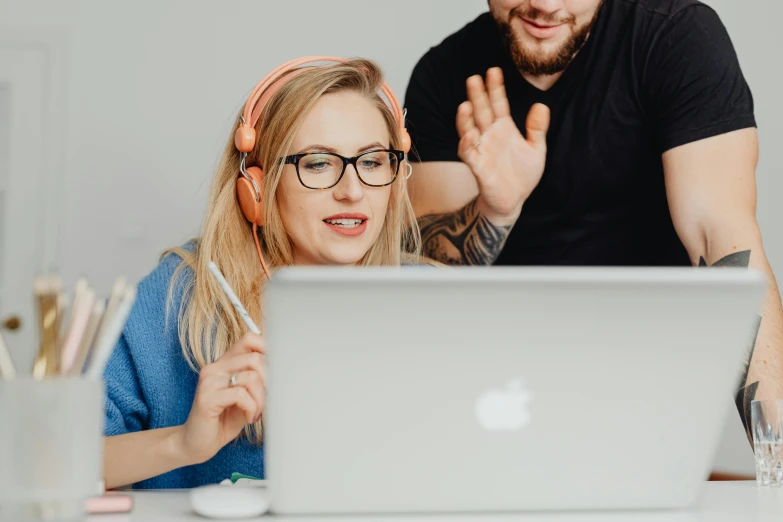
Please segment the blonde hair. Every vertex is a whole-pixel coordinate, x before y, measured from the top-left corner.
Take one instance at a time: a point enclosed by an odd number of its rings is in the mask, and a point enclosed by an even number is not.
[[[207,269],[207,262],[215,261],[254,321],[262,327],[261,295],[264,279],[252,235],[252,227],[241,212],[236,195],[236,181],[240,171],[240,156],[234,144],[234,134],[239,124],[238,118],[225,148],[209,193],[207,211],[200,239],[194,240],[193,249],[171,248],[162,255],[175,254],[182,258],[169,286],[169,303],[172,302],[176,282],[184,269],[191,268],[194,276],[183,281],[183,300],[179,309],[179,337],[185,358],[195,371],[219,359],[243,334],[245,329],[240,318]],[[280,218],[276,195],[284,165],[278,160],[287,154],[304,119],[322,95],[343,91],[355,92],[373,101],[384,117],[393,149],[402,147],[399,126],[387,104],[378,93],[383,80],[381,69],[371,61],[359,59],[338,64],[313,67],[287,80],[274,94],[264,108],[256,126],[256,145],[248,157],[248,165],[266,166],[261,189],[265,208],[265,225],[261,230],[261,238],[269,269],[293,264],[292,244]],[[407,190],[405,166],[401,166],[398,177],[391,186],[390,201],[380,235],[360,262],[362,266],[399,265],[420,253],[420,235]],[[261,442],[261,422],[245,427],[245,436],[254,443]]]

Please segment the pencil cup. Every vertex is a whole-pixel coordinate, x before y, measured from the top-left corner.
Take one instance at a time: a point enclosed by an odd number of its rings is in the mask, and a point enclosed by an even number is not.
[[[40,381],[24,378],[0,381],[0,521],[77,521],[85,519],[84,506],[86,498],[97,495],[102,475],[102,453],[104,418],[104,382],[99,379],[52,377]]]

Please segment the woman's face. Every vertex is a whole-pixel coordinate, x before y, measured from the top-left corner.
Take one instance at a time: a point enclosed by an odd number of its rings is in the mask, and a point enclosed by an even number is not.
[[[353,165],[347,165],[338,183],[332,187],[316,190],[303,185],[320,188],[333,184],[343,169],[343,162],[338,157],[325,154],[313,154],[299,160],[299,177],[295,164],[286,164],[276,193],[282,222],[293,244],[294,264],[327,265],[348,265],[358,263],[376,241],[382,229],[390,199],[391,185],[376,187],[365,185],[359,177],[372,184],[378,185],[388,181],[388,172],[396,172],[396,159],[391,161],[388,154],[369,154],[357,160],[358,171]],[[290,154],[317,153],[334,153],[350,158],[369,151],[390,149],[390,135],[382,113],[373,102],[354,92],[346,91],[323,95],[306,117],[294,141]]]

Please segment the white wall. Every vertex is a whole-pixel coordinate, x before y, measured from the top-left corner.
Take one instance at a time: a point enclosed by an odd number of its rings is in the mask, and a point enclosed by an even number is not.
[[[60,270],[68,282],[85,273],[102,293],[119,273],[138,280],[154,266],[159,252],[198,234],[208,183],[234,117],[246,94],[264,74],[282,61],[306,54],[361,55],[377,60],[385,70],[391,87],[402,98],[412,66],[424,51],[486,9],[486,0],[277,0],[133,0],[0,0],[0,24],[18,27],[64,26],[68,33],[68,104],[64,108],[67,131],[65,160],[57,174],[61,217],[57,233]],[[759,192],[758,212],[768,255],[778,274],[783,278],[783,238],[779,232],[783,210],[777,204],[778,195],[783,194],[783,180],[777,174],[781,161],[776,153],[783,134],[783,103],[778,92],[781,78],[774,64],[782,40],[775,23],[783,17],[783,3],[766,1],[764,9],[751,9],[737,0],[707,0],[720,12],[734,39],[745,73],[755,95],[762,153],[758,174]],[[733,410],[717,467],[752,472],[752,459]]]
[[[58,233],[60,266],[66,282],[83,273],[102,291],[107,291],[112,280],[120,273],[139,279],[155,265],[159,252],[197,235],[209,181],[237,111],[252,87],[275,66],[288,59],[311,54],[370,57],[380,63],[394,92],[402,98],[412,66],[425,50],[487,8],[485,0],[399,0],[392,3],[362,0],[225,0],[217,1],[161,0],[108,1],[104,0],[0,0],[0,23],[18,26],[65,25],[69,30],[69,91],[67,153],[60,177],[62,216]]]

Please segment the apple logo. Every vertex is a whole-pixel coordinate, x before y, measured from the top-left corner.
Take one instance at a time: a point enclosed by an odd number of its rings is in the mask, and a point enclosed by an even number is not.
[[[531,417],[528,406],[532,399],[531,393],[525,389],[523,379],[517,379],[508,383],[504,389],[491,389],[481,394],[478,398],[475,405],[475,414],[480,425],[487,431],[517,431],[530,423]]]

